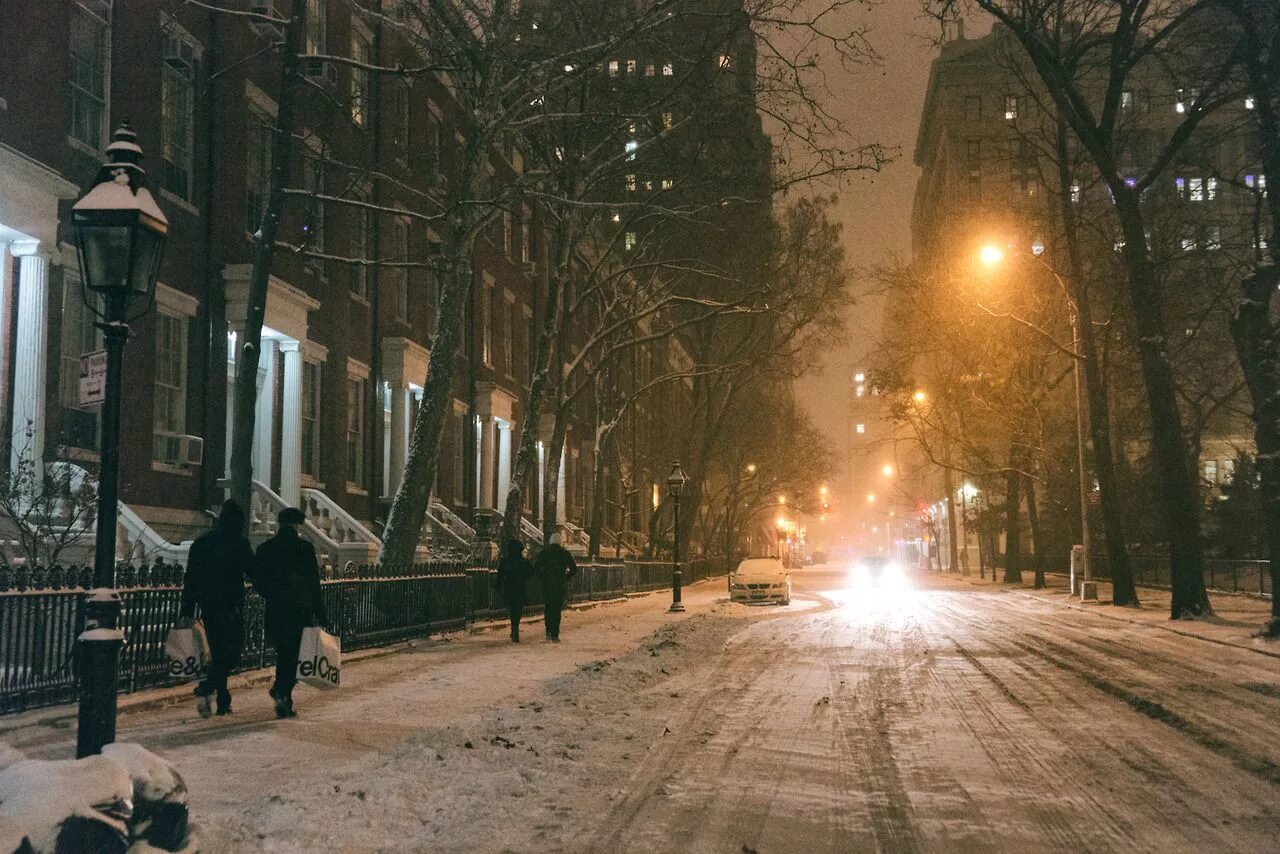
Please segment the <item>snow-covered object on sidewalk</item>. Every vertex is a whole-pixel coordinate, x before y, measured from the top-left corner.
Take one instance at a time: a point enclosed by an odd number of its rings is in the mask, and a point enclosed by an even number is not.
[[[104,754],[77,760],[52,761],[15,759],[16,751],[0,744],[0,759],[6,763],[0,773],[0,852],[38,852],[52,854],[87,851],[106,853],[151,850],[181,851],[191,846],[186,800],[186,788],[180,776],[166,761],[133,744],[113,744],[104,749]]]

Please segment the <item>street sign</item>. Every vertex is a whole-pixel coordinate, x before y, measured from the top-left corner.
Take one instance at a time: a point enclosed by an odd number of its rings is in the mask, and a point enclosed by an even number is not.
[[[102,403],[105,399],[105,392],[107,369],[107,353],[104,349],[85,354],[80,357],[79,390],[79,405],[88,405]]]

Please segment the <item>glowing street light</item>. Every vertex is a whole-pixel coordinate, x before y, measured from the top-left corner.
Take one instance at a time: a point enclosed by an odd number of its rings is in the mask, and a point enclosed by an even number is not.
[[[756,464],[752,463],[748,463],[746,466],[746,470],[748,474],[753,474],[756,472],[757,468]]]
[[[923,404],[927,399],[927,395],[923,389],[917,389],[913,395],[913,400],[918,404]]]
[[[785,495],[780,494],[777,498],[777,503],[780,505],[786,505],[787,500]]]
[[[993,244],[988,244],[981,247],[979,251],[979,260],[983,266],[989,267],[995,267],[1001,264],[1005,257],[1005,252],[1000,247]]]
[[[867,502],[873,504],[876,499],[876,494],[867,494]]]
[[[889,464],[885,464],[882,469],[882,474],[886,477],[892,477],[894,474],[894,467]]]

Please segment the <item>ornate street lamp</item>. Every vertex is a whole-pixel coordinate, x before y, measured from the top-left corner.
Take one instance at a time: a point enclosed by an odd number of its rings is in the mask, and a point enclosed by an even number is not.
[[[118,457],[123,347],[129,335],[128,322],[148,312],[153,302],[155,284],[169,224],[145,186],[145,172],[139,165],[143,153],[127,120],[113,135],[106,151],[108,162],[101,167],[93,187],[72,208],[85,302],[101,320],[96,324],[103,332],[108,361],[104,397],[95,549],[94,588],[88,596],[84,632],[79,639],[79,703],[77,758],[95,754],[115,738],[119,652],[125,636],[119,627],[121,603],[114,589],[118,493]]]
[[[673,612],[683,612],[685,609],[682,603],[682,579],[680,545],[680,503],[683,490],[688,480],[678,461],[674,461],[671,472],[666,481],[668,492],[674,503],[674,537],[672,587],[672,603],[669,610]]]

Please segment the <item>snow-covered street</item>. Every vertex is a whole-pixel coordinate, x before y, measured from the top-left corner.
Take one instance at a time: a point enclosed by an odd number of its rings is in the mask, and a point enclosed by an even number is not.
[[[796,596],[790,609],[730,606],[719,583],[687,590],[688,614],[667,615],[665,597],[653,596],[567,615],[562,645],[543,644],[536,623],[516,647],[500,631],[460,637],[349,665],[339,692],[299,691],[299,719],[275,721],[262,685],[238,691],[232,718],[201,721],[189,705],[122,714],[119,734],[172,760],[186,777],[204,851],[430,850],[465,851],[567,851],[1272,850],[1280,822],[1280,648],[1245,649],[1066,607],[1012,591],[920,576],[891,589],[850,589],[842,572],[796,572]],[[69,756],[74,733],[46,709],[2,737],[32,756]]]

